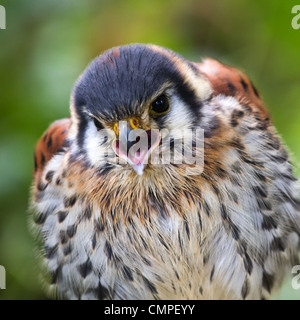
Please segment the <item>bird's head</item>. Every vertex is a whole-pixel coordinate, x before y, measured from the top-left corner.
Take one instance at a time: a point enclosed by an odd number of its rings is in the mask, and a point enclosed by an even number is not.
[[[134,171],[139,175],[151,169],[150,160],[154,150],[162,148],[162,139],[164,135],[172,135],[176,138],[176,133],[201,126],[201,106],[212,95],[212,90],[208,80],[200,73],[195,65],[169,50],[153,45],[129,45],[114,48],[104,53],[92,61],[78,80],[74,88],[71,100],[72,129],[76,142],[76,151],[79,156],[92,166],[100,170],[109,170],[113,168]]]

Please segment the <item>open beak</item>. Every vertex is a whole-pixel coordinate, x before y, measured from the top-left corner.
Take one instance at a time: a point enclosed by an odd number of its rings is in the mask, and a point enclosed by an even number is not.
[[[117,137],[113,146],[115,152],[119,157],[127,162],[135,171],[138,175],[142,175],[144,170],[148,163],[151,154],[160,143],[161,137],[159,130],[154,129],[150,130],[144,130],[140,128],[139,123],[137,119],[130,119],[127,121],[122,121],[115,125],[114,130]]]

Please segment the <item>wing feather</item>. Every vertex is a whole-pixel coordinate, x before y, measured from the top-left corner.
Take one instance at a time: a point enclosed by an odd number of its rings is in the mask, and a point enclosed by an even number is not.
[[[35,186],[39,185],[41,175],[47,163],[51,160],[54,155],[63,150],[66,145],[66,139],[71,122],[69,118],[58,120],[51,124],[47,130],[39,140],[36,146],[34,156],[34,170]]]

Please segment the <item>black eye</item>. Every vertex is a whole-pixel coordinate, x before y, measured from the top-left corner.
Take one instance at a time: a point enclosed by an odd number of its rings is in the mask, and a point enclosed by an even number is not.
[[[103,129],[104,128],[100,121],[93,117],[93,121],[98,131]]]
[[[150,112],[156,115],[160,115],[166,113],[169,109],[169,101],[166,95],[161,95],[153,101],[150,108]]]

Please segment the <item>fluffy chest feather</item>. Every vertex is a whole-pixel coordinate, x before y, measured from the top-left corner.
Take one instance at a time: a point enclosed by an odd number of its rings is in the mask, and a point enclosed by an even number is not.
[[[39,193],[36,205],[37,214],[35,218],[44,241],[46,264],[50,274],[52,286],[62,297],[67,298],[164,299],[235,299],[250,298],[255,299],[266,298],[280,282],[285,270],[296,257],[299,236],[292,226],[287,230],[286,225],[292,224],[296,204],[291,194],[289,198],[277,197],[281,190],[294,182],[281,179],[281,169],[273,162],[265,163],[266,169],[263,175],[259,175],[259,163],[252,163],[242,154],[235,149],[227,149],[227,156],[223,159],[227,170],[212,177],[201,180],[200,196],[192,201],[183,193],[177,194],[177,201],[184,212],[176,212],[169,201],[165,201],[167,211],[157,209],[160,207],[154,204],[147,208],[148,218],[142,221],[139,216],[153,200],[142,197],[146,202],[138,200],[127,202],[121,198],[114,202],[110,200],[105,212],[105,207],[97,205],[99,199],[94,198],[80,196],[83,185],[75,183],[72,174],[68,175],[63,169],[69,156],[56,156],[49,164],[46,171],[53,173],[46,190]],[[129,203],[131,203],[129,219],[124,220]],[[276,185],[264,182],[279,179]],[[229,167],[233,171],[228,176]],[[273,210],[272,206],[277,206],[277,211]]]
[[[266,299],[280,286],[284,276],[297,263],[300,246],[300,213],[299,186],[287,153],[276,133],[258,92],[242,72],[210,59],[199,64],[191,62],[168,50],[154,46],[131,45],[112,49],[94,60],[76,83],[71,99],[71,118],[54,122],[38,143],[35,154],[35,169],[33,194],[32,198],[34,229],[42,241],[42,252],[48,284],[62,298],[79,299]],[[164,130],[181,132],[190,128],[203,130],[202,171],[197,165],[169,163],[162,166],[142,165],[140,153],[126,154],[130,144],[122,145],[121,138],[142,129],[149,135],[151,130]],[[154,144],[146,140],[144,155],[152,155],[156,147],[164,151],[163,134],[158,132]],[[174,143],[180,138],[175,135],[171,149],[175,155]],[[118,158],[126,161],[123,165],[112,161]],[[110,130],[109,136],[103,132],[104,127]],[[120,126],[117,121],[125,121],[126,126]],[[109,145],[109,152],[103,147]]]

